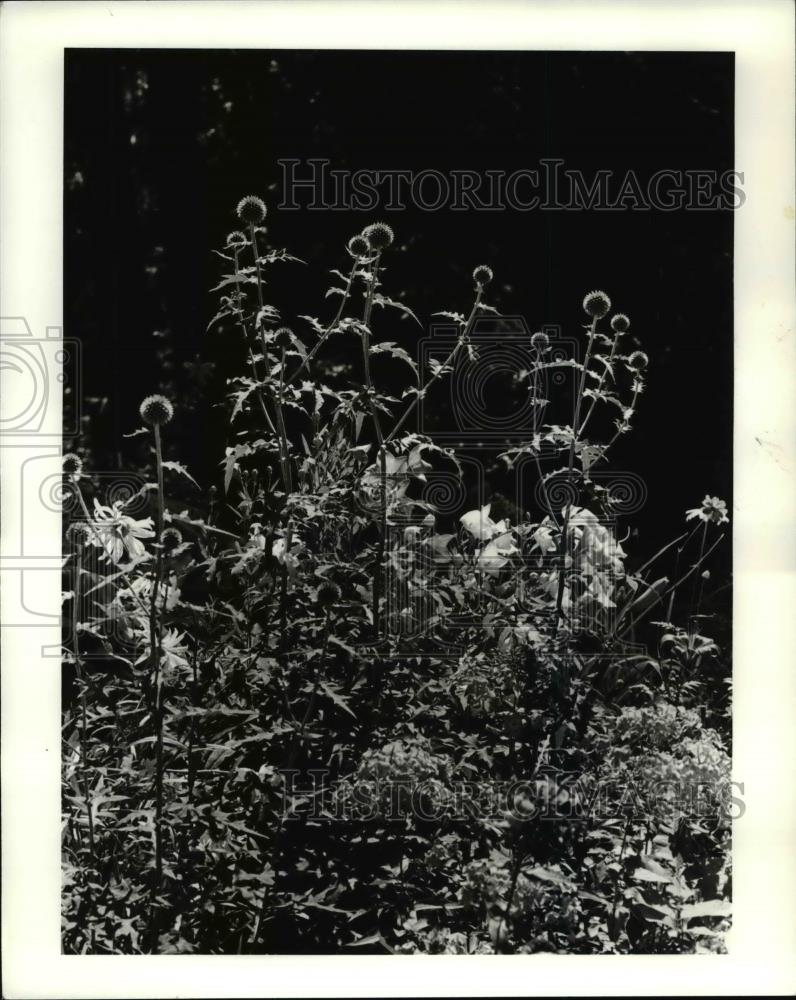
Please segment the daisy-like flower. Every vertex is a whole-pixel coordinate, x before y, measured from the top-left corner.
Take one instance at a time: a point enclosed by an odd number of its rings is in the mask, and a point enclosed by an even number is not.
[[[729,518],[727,512],[727,503],[717,497],[712,497],[707,494],[702,502],[701,507],[688,510],[686,513],[686,521],[698,518],[706,523],[711,522],[717,524],[729,523]]]
[[[610,311],[611,303],[607,294],[598,290],[590,292],[584,297],[583,304],[584,311],[590,316],[594,318],[602,318]]]
[[[131,562],[139,562],[149,557],[142,540],[154,538],[156,533],[152,530],[152,517],[138,520],[123,513],[121,501],[117,501],[110,507],[101,505],[95,498],[94,503],[94,531],[91,537],[92,544],[103,547],[107,558],[118,566],[127,555]]]
[[[394,233],[391,227],[385,223],[378,222],[370,225],[364,229],[362,234],[365,238],[371,250],[381,252],[392,244],[394,240]]]
[[[491,268],[486,265],[480,265],[473,270],[473,278],[477,285],[483,288],[491,282],[494,276]]]
[[[153,426],[166,424],[172,419],[174,411],[171,403],[165,396],[158,394],[147,396],[142,402],[139,411],[144,422]]]
[[[182,667],[186,669],[190,666],[187,657],[187,651],[182,644],[185,634],[180,634],[174,629],[167,629],[160,638],[160,645],[163,665],[175,671]]]
[[[72,482],[76,482],[81,478],[83,467],[83,462],[77,454],[73,453],[65,453],[62,458],[62,468],[63,474],[67,476]]]
[[[248,225],[257,226],[261,225],[266,218],[267,210],[265,203],[258,197],[249,195],[243,198],[239,201],[236,211],[240,220]]]

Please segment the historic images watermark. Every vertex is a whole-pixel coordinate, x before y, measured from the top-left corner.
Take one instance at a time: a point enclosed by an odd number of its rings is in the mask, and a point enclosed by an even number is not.
[[[349,777],[337,782],[328,769],[312,769],[302,776],[294,769],[270,776],[281,789],[281,813],[283,820],[373,822],[396,822],[412,818],[423,821],[478,819],[488,823],[569,822],[631,820],[665,812],[669,817],[729,822],[741,818],[745,812],[744,783],[729,780],[674,780],[667,777],[593,776],[560,769],[529,779],[482,781],[460,780],[444,783],[434,778],[394,777],[381,779]]]
[[[429,211],[633,211],[712,211],[741,209],[745,202],[744,173],[736,170],[694,169],[659,169],[645,177],[632,169],[620,172],[604,169],[588,172],[566,166],[564,159],[540,159],[536,165],[509,171],[502,169],[472,170],[342,169],[333,167],[331,160],[320,158],[278,160],[281,171],[280,211],[400,211],[413,208]]]

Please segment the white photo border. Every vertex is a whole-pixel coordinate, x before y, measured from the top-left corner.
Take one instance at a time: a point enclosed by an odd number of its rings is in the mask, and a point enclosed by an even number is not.
[[[794,5],[783,0],[701,2],[582,0],[447,2],[118,2],[5,2],[0,10],[0,314],[25,318],[36,339],[62,323],[63,51],[69,47],[733,51],[736,55],[736,169],[742,172],[746,203],[735,214],[735,311],[734,632],[735,636],[734,779],[743,783],[744,817],[735,824],[733,924],[726,956],[502,956],[498,957],[358,956],[62,956],[60,948],[60,667],[58,657],[42,657],[42,647],[60,642],[60,516],[22,493],[24,466],[35,457],[49,475],[60,472],[60,384],[51,386],[54,401],[35,436],[0,437],[2,488],[2,888],[3,988],[8,998],[299,996],[680,995],[792,994],[796,989],[795,743],[796,553],[796,308],[794,304]],[[20,623],[15,618],[33,590],[36,608],[52,608],[52,617]],[[17,532],[23,510],[35,544],[23,552]],[[11,392],[0,397],[5,415],[18,403]]]

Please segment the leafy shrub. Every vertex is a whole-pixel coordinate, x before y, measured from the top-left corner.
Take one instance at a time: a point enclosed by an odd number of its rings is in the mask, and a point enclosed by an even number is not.
[[[701,634],[706,561],[722,538],[727,506],[711,495],[687,515],[694,525],[642,565],[632,542],[617,539],[617,501],[591,474],[634,422],[650,358],[623,346],[631,322],[599,291],[586,295],[583,359],[553,357],[547,334],[535,333],[529,343],[530,370],[517,374],[536,414],[526,442],[506,450],[505,463],[529,462],[536,470],[544,509],[534,516],[492,502],[463,513],[452,526],[423,491],[425,477],[440,471],[467,486],[460,456],[412,428],[421,401],[478,355],[473,323],[495,311],[486,302],[492,271],[478,266],[468,312],[443,311],[459,332],[449,357],[422,370],[397,340],[376,340],[377,327],[416,322],[410,306],[384,292],[385,261],[395,250],[392,229],[377,222],[348,243],[346,265],[327,294],[338,303],[331,321],[297,315],[315,339],[310,348],[266,298],[273,274],[296,259],[266,242],[264,203],[250,196],[237,206],[241,226],[226,239],[217,313],[211,324],[241,358],[241,374],[228,385],[228,444],[217,483],[203,491],[173,454],[179,442],[180,407],[157,394],[142,401],[142,426],[128,437],[147,444],[152,478],[137,497],[103,503],[79,455],[65,456],[64,473],[81,518],[66,526],[63,948],[70,953],[373,951],[469,954],[481,952],[684,952],[722,950],[729,905],[729,668],[714,640]],[[377,376],[385,363],[413,376],[401,393],[379,391]],[[575,375],[575,398],[556,398],[556,369]],[[607,415],[615,417],[602,441],[585,433]],[[674,570],[658,577],[650,568],[674,557]],[[542,472],[542,454],[558,457],[556,472]],[[359,346],[361,362],[351,360],[340,342]],[[659,632],[654,654],[637,642]],[[690,794],[697,785],[708,789],[707,804]],[[151,512],[133,517],[143,498]]]

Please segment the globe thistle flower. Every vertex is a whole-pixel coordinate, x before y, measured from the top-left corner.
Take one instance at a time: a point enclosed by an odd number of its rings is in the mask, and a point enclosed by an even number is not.
[[[686,511],[686,520],[691,520],[697,518],[706,523],[711,522],[717,524],[729,523],[729,519],[727,515],[727,503],[717,497],[713,497],[706,495],[700,507]]]
[[[618,313],[611,318],[610,324],[613,331],[618,334],[623,334],[629,329],[630,321],[626,314]]]
[[[641,351],[635,351],[630,354],[627,360],[628,365],[633,371],[640,372],[644,370],[648,367],[649,361],[647,354]]]
[[[81,521],[72,521],[66,531],[66,538],[72,547],[78,549],[82,548],[89,540],[90,536],[90,532],[86,523]]]
[[[494,275],[492,269],[486,265],[479,265],[474,270],[472,275],[476,285],[482,288],[489,284],[493,279]]]
[[[147,396],[141,403],[139,410],[141,416],[145,423],[155,426],[166,424],[172,419],[174,411],[171,403],[165,396],[158,394]]]
[[[240,231],[231,231],[226,238],[226,243],[228,247],[238,248],[246,245],[247,241],[245,234]]]
[[[324,608],[328,608],[339,601],[341,598],[341,591],[339,586],[333,582],[329,581],[325,581],[318,587],[317,594],[317,601],[320,606]]]
[[[81,478],[83,469],[83,463],[80,457],[74,453],[65,453],[62,458],[62,470],[64,475],[68,476],[72,482],[76,482]]]
[[[599,291],[592,291],[585,296],[583,302],[584,311],[593,318],[602,318],[609,312],[611,305],[610,300],[606,293]]]
[[[385,223],[381,222],[377,222],[366,227],[363,231],[362,235],[366,240],[370,249],[376,252],[381,252],[390,246],[394,240],[394,233],[391,227]]]
[[[240,220],[248,225],[255,226],[261,225],[266,218],[267,210],[265,203],[258,197],[250,195],[243,198],[239,201],[236,211]]]
[[[289,327],[281,326],[273,334],[274,343],[283,347],[288,347],[292,344],[293,332]]]
[[[365,236],[361,234],[353,236],[348,242],[347,247],[348,252],[355,258],[359,258],[367,256],[370,251],[370,246]]]
[[[548,335],[540,331],[533,334],[531,338],[531,346],[542,353],[549,349],[550,344]]]
[[[172,526],[164,530],[161,536],[161,544],[165,552],[172,552],[181,545],[183,540],[180,531]]]

